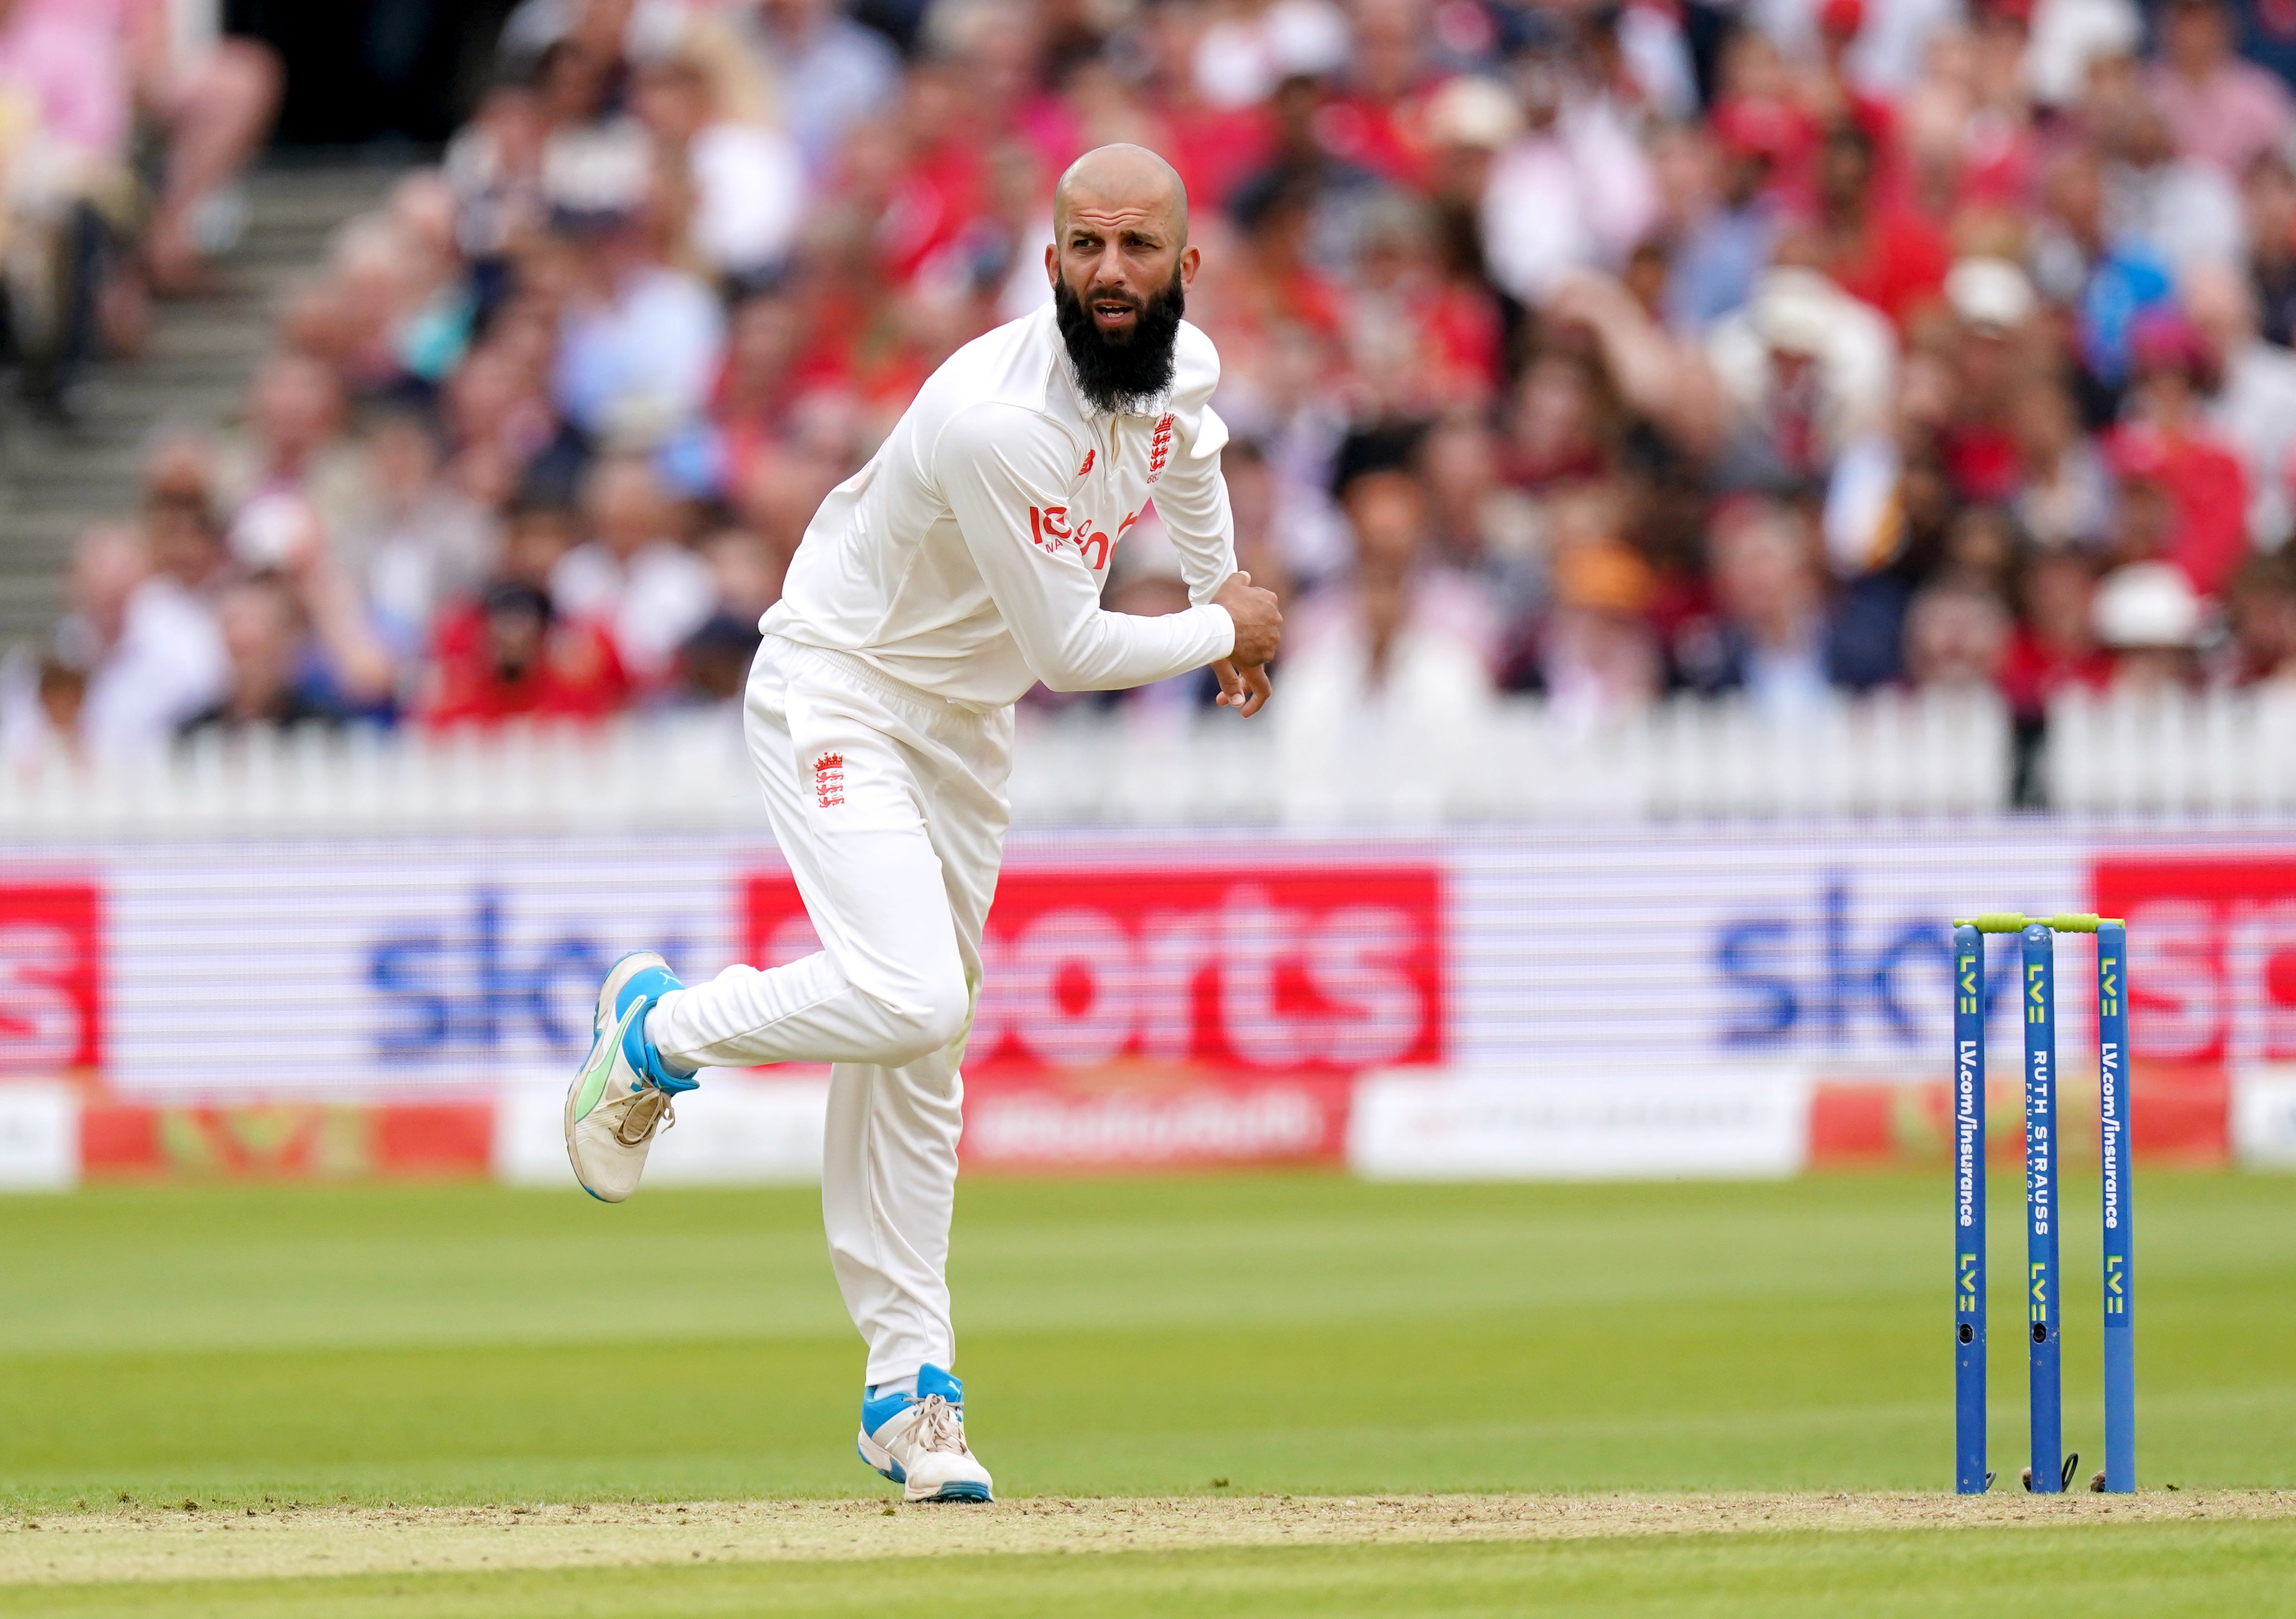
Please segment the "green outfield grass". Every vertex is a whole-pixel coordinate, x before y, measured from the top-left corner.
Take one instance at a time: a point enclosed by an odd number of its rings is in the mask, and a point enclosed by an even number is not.
[[[968,1182],[960,1200],[954,1273],[972,1436],[1007,1493],[1937,1488],[1950,1482],[1949,1190],[1944,1174],[1738,1185],[1392,1188],[1313,1174],[1083,1183]],[[25,1508],[196,1500],[207,1503],[740,1497],[865,1493],[876,1483],[851,1454],[861,1356],[831,1282],[811,1192],[650,1192],[616,1209],[578,1197],[459,1185],[124,1190],[0,1202],[0,1501]],[[2152,1486],[2296,1485],[2296,1178],[2152,1173],[2137,1187],[2142,1478]],[[2095,1183],[2067,1187],[2067,1442],[2094,1464],[2098,1439]],[[2008,1482],[2023,1459],[2023,1354],[2014,1312],[2017,1186],[1996,1186],[1995,1458]]]

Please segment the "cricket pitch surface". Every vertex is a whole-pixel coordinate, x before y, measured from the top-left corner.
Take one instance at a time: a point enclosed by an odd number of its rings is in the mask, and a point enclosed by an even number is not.
[[[1028,1498],[987,1505],[892,1504],[876,1500],[407,1508],[272,1507],[255,1509],[124,1507],[115,1511],[29,1515],[0,1524],[0,1587],[148,1581],[229,1580],[727,1563],[806,1563],[939,1555],[1097,1553],[1845,1532],[1849,1533],[2296,1519],[2296,1490],[1960,1497],[1919,1493],[1456,1495],[1206,1498]]]

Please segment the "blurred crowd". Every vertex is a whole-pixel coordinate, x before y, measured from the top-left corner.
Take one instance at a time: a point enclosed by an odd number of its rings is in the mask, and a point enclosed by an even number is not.
[[[282,89],[277,59],[262,45],[221,33],[222,0],[0,0],[0,355],[31,405],[53,414],[70,414],[87,365],[101,351],[133,351],[144,337],[151,296],[197,290],[208,257],[235,238],[246,208],[233,182],[267,130]]]
[[[276,340],[228,432],[171,431],[150,452],[137,509],[87,534],[74,565],[71,615],[14,703],[16,749],[135,750],[189,732],[317,720],[439,726],[731,703],[804,524],[955,346],[1044,302],[1052,182],[1083,149],[1128,139],[1166,153],[1187,183],[1203,264],[1187,312],[1218,343],[1242,565],[1284,594],[1289,625],[1275,717],[1299,735],[1384,715],[1408,736],[1521,691],[1593,730],[1674,692],[1732,693],[1778,715],[1878,687],[1997,692],[2033,724],[2063,689],[2296,682],[2296,6],[2272,0],[524,0],[504,30],[493,85],[436,168],[408,175],[278,312]],[[1185,604],[1171,548],[1144,519],[1111,567],[1110,607],[1152,614]],[[1065,699],[1179,710],[1210,701],[1193,677],[1121,697]]]

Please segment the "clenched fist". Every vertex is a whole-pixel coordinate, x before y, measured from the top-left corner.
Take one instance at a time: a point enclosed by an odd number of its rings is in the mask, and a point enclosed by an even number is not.
[[[1234,624],[1234,663],[1245,666],[1256,666],[1268,662],[1276,652],[1282,632],[1282,617],[1275,593],[1252,585],[1249,573],[1236,572],[1223,582],[1210,601],[1227,610]]]

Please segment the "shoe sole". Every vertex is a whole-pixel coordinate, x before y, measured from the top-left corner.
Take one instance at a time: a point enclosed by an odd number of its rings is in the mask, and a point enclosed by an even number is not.
[[[935,1500],[977,1502],[992,1502],[994,1499],[988,1485],[969,1481],[955,1481],[933,1492],[915,1492],[909,1484],[904,1469],[890,1453],[863,1433],[857,1440],[857,1454],[872,1469],[890,1481],[903,1485],[905,1500],[914,1502]]]
[[[627,981],[646,966],[658,964],[667,968],[667,961],[655,952],[639,950],[619,959],[611,967],[594,1004],[593,1051],[601,1030],[611,1017],[614,1000]],[[595,1200],[611,1204],[623,1200],[606,1198],[590,1187],[583,1176],[575,1151],[576,1105],[590,1057],[586,1053],[583,1063],[568,1086],[562,1113],[563,1134],[570,1166],[578,1185]]]
[[[987,1503],[991,1502],[993,1498],[988,1487],[976,1483],[961,1482],[947,1484],[931,1496],[906,1498],[911,1500],[924,1500],[960,1501]]]

